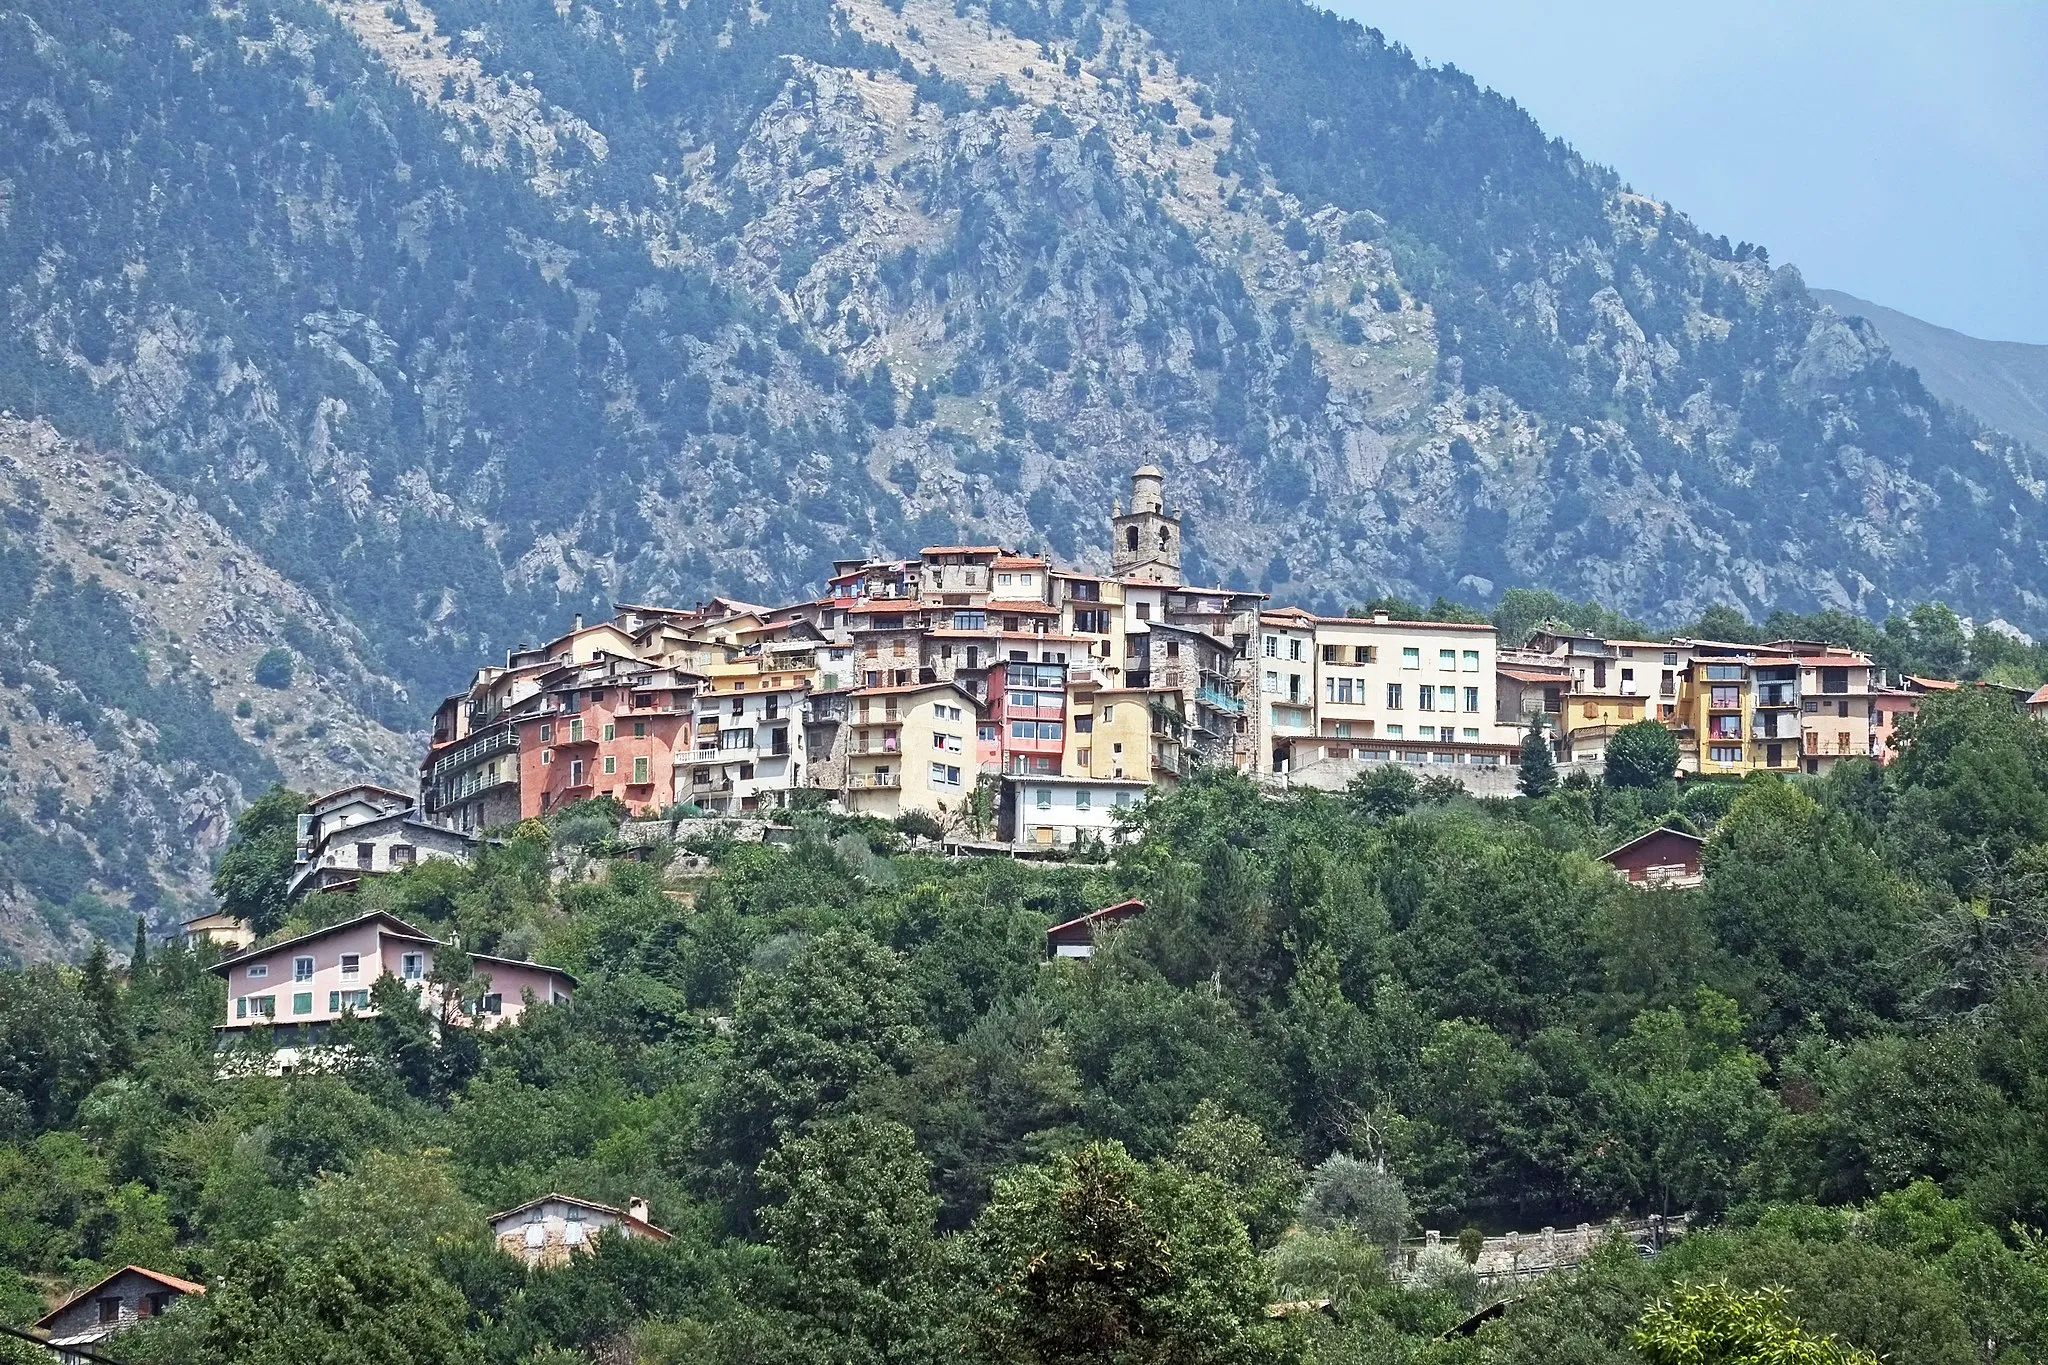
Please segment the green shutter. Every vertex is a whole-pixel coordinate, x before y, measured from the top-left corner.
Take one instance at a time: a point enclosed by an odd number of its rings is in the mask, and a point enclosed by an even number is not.
[[[312,1013],[313,994],[309,992],[294,993],[292,1011],[294,1015],[305,1015]]]

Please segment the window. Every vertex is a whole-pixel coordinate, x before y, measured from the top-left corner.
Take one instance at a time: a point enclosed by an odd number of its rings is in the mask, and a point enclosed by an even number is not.
[[[1387,727],[1386,733],[1389,738],[1403,738],[1405,734],[1404,726],[1400,724],[1392,724]]]
[[[1118,807],[1126,807],[1130,805],[1132,800],[1131,792],[1120,790],[1114,795],[1114,804]]]
[[[1036,726],[1034,721],[1012,720],[1011,725],[1011,738],[1016,739],[1025,739],[1036,738]]]
[[[999,738],[999,727],[994,724],[980,724],[977,733],[979,741],[986,743],[996,742]]]
[[[292,1015],[309,1015],[312,1011],[313,993],[308,991],[294,993],[292,999]]]
[[[1324,664],[1335,664],[1339,662],[1339,647],[1333,644],[1325,644],[1320,647],[1320,662]]]
[[[953,614],[953,629],[963,631],[980,631],[986,629],[986,613],[978,611],[962,611]]]
[[[1376,646],[1354,646],[1353,655],[1353,662],[1356,666],[1376,663]]]
[[[1049,788],[1038,788],[1035,792],[1035,800],[1036,808],[1040,810],[1050,810],[1052,803],[1052,794]]]
[[[616,775],[617,769],[617,763],[616,756],[606,755],[603,759],[603,773],[608,776]]]
[[[121,1299],[117,1296],[107,1296],[96,1299],[95,1304],[97,1322],[103,1325],[116,1323],[120,1320]]]
[[[1388,710],[1399,710],[1403,708],[1403,684],[1391,683],[1386,686],[1386,704]]]
[[[1420,647],[1404,647],[1402,653],[1402,668],[1411,670],[1420,668]]]
[[[1056,741],[1063,738],[1063,725],[1058,722],[1046,722],[1042,721],[1037,723],[1037,738],[1041,740],[1049,740]]]
[[[369,870],[373,868],[375,846],[371,843],[365,842],[355,844],[356,860],[356,866],[358,870]]]
[[[403,980],[414,981],[423,979],[425,974],[425,954],[421,952],[407,952],[401,955],[401,976]]]
[[[360,962],[360,955],[353,953],[345,953],[340,955],[339,963],[340,969],[340,978],[344,981],[359,981],[361,975]]]
[[[583,738],[583,721],[579,718],[571,720],[569,724],[569,743],[579,743]]]
[[[1710,682],[1739,682],[1743,675],[1742,665],[1732,664],[1710,664],[1705,667],[1706,678]]]
[[[601,736],[603,740],[608,742],[616,739],[616,727],[615,723],[607,723],[602,726]]]
[[[479,1002],[478,1009],[479,1014],[496,1016],[503,1015],[503,997],[501,993],[492,993],[484,995]]]
[[[934,762],[929,765],[929,785],[936,787],[949,785],[947,778],[948,769],[946,764]]]
[[[1424,725],[1418,727],[1418,738],[1428,742],[1437,739],[1437,730],[1435,726]]]
[[[1092,733],[1092,725],[1093,717],[1091,713],[1081,713],[1074,716],[1072,721],[1074,732],[1078,734],[1085,734]]]
[[[389,851],[390,865],[395,869],[411,867],[415,864],[416,848],[407,844],[394,844]]]
[[[1719,764],[1736,764],[1742,762],[1743,750],[1738,746],[1710,746],[1709,753],[1710,761]]]
[[[1075,791],[1075,806],[1077,810],[1087,810],[1092,809],[1092,794],[1084,789]]]
[[[633,722],[633,738],[645,738],[647,735],[647,726],[645,720],[641,720]]]
[[[579,759],[571,761],[571,771],[570,782],[571,786],[579,786],[583,784],[584,778],[584,761]]]
[[[274,1018],[276,1011],[275,995],[266,995],[246,997],[249,1007],[249,1012],[252,1016],[267,1019]]]
[[[1464,690],[1464,699],[1463,710],[1469,713],[1476,713],[1480,708],[1479,688],[1467,686]]]
[[[1091,763],[1092,752],[1090,748],[1083,748],[1076,750],[1076,763],[1083,768],[1089,767]]]
[[[1475,727],[1468,727],[1463,730],[1462,735],[1463,739],[1470,741],[1477,741],[1480,737],[1480,731]]]
[[[553,738],[553,727],[551,722],[543,722],[539,728],[539,741],[544,744],[551,743]]]
[[[1151,621],[1151,603],[1144,601],[1140,601],[1135,604],[1136,619],[1140,621]]]
[[[1278,637],[1267,635],[1263,637],[1263,653],[1265,658],[1279,658],[1279,642]]]
[[[1106,704],[1102,709],[1102,717],[1106,724],[1111,722],[1115,708],[1113,704]]]
[[[1432,685],[1425,684],[1417,687],[1417,698],[1419,710],[1430,711],[1435,709],[1436,688]]]
[[[734,716],[743,716],[745,712],[745,698],[736,696],[731,700],[730,713]]]
[[[650,782],[650,759],[645,756],[634,757],[633,775],[632,780],[635,785],[644,785]]]
[[[1263,682],[1263,691],[1268,694],[1274,694],[1278,692],[1278,672],[1273,670],[1268,670],[1264,673]]]
[[[268,964],[250,965],[245,974],[247,979],[252,980],[267,979],[269,971]]]
[[[1170,659],[1178,659],[1180,650],[1179,641],[1170,639],[1166,642],[1165,653],[1166,657]]]
[[[1479,672],[1481,665],[1481,655],[1479,650],[1467,650],[1462,653],[1462,666],[1464,672]]]
[[[293,959],[293,982],[303,982],[310,981],[314,974],[315,965],[314,958],[310,956],[298,956]]]
[[[1303,657],[1303,641],[1298,638],[1289,638],[1289,661],[1301,661]]]
[[[1718,685],[1710,688],[1709,704],[1711,709],[1738,709],[1740,705],[1740,690],[1739,686]]]

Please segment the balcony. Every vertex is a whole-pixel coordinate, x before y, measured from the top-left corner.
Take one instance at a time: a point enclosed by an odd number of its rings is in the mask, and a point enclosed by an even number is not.
[[[1756,689],[1756,707],[1774,709],[1796,707],[1801,703],[1797,685],[1790,683],[1760,683]]]
[[[891,773],[852,774],[849,779],[849,788],[860,789],[899,789],[902,784],[901,774]]]
[[[519,781],[518,766],[513,764],[494,774],[486,773],[473,769],[434,784],[429,788],[427,809],[429,814],[440,811],[460,802],[499,788],[517,786]]]
[[[1245,704],[1241,699],[1221,690],[1208,685],[1203,685],[1197,690],[1195,699],[1198,705],[1206,706],[1234,715],[1244,715],[1246,710]]]
[[[516,729],[508,727],[500,731],[471,739],[435,761],[429,772],[430,780],[438,781],[446,775],[468,767],[499,753],[517,751],[519,747],[519,737]]]

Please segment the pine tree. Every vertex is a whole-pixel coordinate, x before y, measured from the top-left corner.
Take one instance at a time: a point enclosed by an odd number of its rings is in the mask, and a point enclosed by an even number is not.
[[[96,1030],[101,1036],[110,1068],[115,1071],[124,1070],[131,1060],[131,1037],[126,1010],[107,946],[103,940],[95,940],[92,950],[82,969],[78,989],[81,999]]]
[[[1519,789],[1524,796],[1541,797],[1553,790],[1557,782],[1557,771],[1554,757],[1539,716],[1532,716],[1529,729],[1522,742],[1519,764]]]
[[[131,974],[139,974],[148,964],[148,938],[147,923],[145,917],[138,915],[136,919],[133,944],[131,952]]]

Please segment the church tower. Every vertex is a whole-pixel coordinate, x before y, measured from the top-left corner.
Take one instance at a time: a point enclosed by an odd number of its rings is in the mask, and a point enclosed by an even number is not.
[[[1133,473],[1130,510],[1126,513],[1119,504],[1113,504],[1111,518],[1111,576],[1174,587],[1182,584],[1181,524],[1179,514],[1166,511],[1163,495],[1164,471],[1148,463]]]

